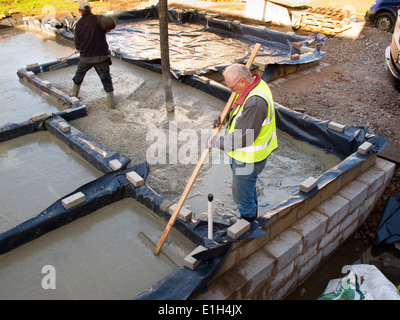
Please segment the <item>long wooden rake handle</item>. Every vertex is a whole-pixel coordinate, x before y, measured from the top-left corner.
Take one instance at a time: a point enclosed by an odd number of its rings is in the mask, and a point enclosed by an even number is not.
[[[158,255],[172,227],[175,222],[178,215],[193,185],[208,155],[210,148],[205,148],[202,153],[194,170],[181,196],[173,213],[170,218],[168,223],[157,245],[155,254]],[[218,134],[223,122],[229,113],[231,107],[234,101],[236,95],[233,91],[225,106],[221,114],[220,119],[221,124],[212,131],[212,136]],[[260,48],[261,48],[261,44],[257,43],[254,47],[252,52],[246,64],[246,68],[250,69],[257,55]]]

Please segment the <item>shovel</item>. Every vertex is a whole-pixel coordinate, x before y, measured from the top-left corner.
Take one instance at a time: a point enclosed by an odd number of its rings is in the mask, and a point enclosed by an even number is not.
[[[165,229],[156,247],[155,255],[158,255],[172,227],[175,222],[178,215],[198,175],[201,169],[204,162],[208,155],[210,148],[205,148],[202,153],[198,162],[185,188]],[[228,115],[231,107],[233,103],[237,93],[232,92],[230,97],[225,106],[221,114],[220,119],[220,125],[213,130],[212,136],[217,135],[225,119]],[[251,54],[251,55],[246,64],[246,67],[250,69],[260,48],[262,44],[256,43]]]

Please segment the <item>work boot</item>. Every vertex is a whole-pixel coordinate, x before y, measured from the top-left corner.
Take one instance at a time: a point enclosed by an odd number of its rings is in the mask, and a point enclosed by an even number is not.
[[[115,103],[113,91],[109,92],[106,92],[107,96],[107,99],[108,107],[112,109],[115,109]]]
[[[242,215],[240,215],[241,217],[241,219],[243,219],[249,222],[251,222],[257,219],[257,214],[251,217],[246,216]]]
[[[80,89],[80,85],[77,85],[74,83],[72,91],[72,97],[78,97]]]

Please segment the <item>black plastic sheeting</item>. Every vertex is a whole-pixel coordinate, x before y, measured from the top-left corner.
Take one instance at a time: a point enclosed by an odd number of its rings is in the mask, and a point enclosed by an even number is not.
[[[388,198],[379,224],[376,232],[376,236],[374,242],[375,245],[386,245],[394,243],[400,241],[400,196],[392,196]]]
[[[169,22],[181,26],[184,31],[184,24],[198,24],[200,28],[186,32],[180,31],[174,32],[169,30],[170,38],[186,36],[196,38],[198,34],[204,32],[211,36],[215,34],[220,37],[214,48],[207,51],[197,59],[203,61],[206,66],[191,71],[195,74],[186,74],[183,68],[174,67],[173,59],[178,54],[174,48],[170,48],[171,76],[181,82],[192,86],[225,101],[229,98],[230,92],[227,88],[216,83],[210,84],[205,84],[198,78],[213,70],[221,72],[236,58],[243,58],[244,64],[250,55],[252,46],[256,43],[262,44],[256,60],[269,60],[261,77],[267,83],[280,65],[297,65],[318,62],[323,56],[317,48],[306,54],[301,54],[299,60],[291,60],[290,55],[300,53],[300,48],[292,45],[293,41],[301,44],[306,47],[315,42],[320,44],[328,38],[322,34],[318,33],[308,37],[303,37],[279,32],[268,29],[245,25],[217,19],[216,15],[209,15],[193,10],[168,10],[168,16]],[[108,36],[112,56],[136,65],[158,73],[162,72],[160,56],[146,57],[145,50],[159,51],[158,35],[157,30],[141,38],[147,44],[132,42],[131,37],[145,32],[135,27],[134,23],[140,23],[153,19],[158,19],[158,6],[153,6],[148,8],[137,10],[122,11],[111,15],[116,19],[117,27]],[[69,40],[73,39],[73,21],[68,21],[65,18],[50,22],[58,34]],[[121,37],[127,41],[121,50],[115,51],[110,40],[119,32],[117,28],[133,22],[131,29],[127,28]],[[28,70],[36,73],[49,71],[49,67],[59,62],[55,61]],[[184,61],[192,59],[194,51],[186,48],[186,55],[179,52],[180,60]],[[232,51],[232,59],[224,62],[220,51]],[[77,64],[78,57],[67,59],[67,65]],[[239,41],[243,44],[239,46],[230,45],[230,41]],[[214,59],[218,57],[218,61],[207,61],[207,54]],[[223,50],[221,45],[226,45],[229,50]],[[205,44],[205,39],[195,41]],[[154,38],[154,41],[148,42],[148,38]],[[197,48],[201,47],[198,43]],[[134,48],[133,52],[129,51]]]
[[[148,290],[139,295],[134,298],[136,300],[188,300],[192,294],[204,289],[208,282],[215,276],[222,266],[229,251],[226,250],[225,255],[219,255],[219,256],[204,262],[199,265],[195,270],[191,270],[185,267],[180,268],[153,286]]]
[[[300,43],[305,47],[314,42],[320,42],[322,37],[317,34],[307,37],[286,34],[268,29],[245,25],[225,20],[221,20],[209,15],[200,13],[195,10],[187,11],[183,10],[169,10],[168,15],[169,22],[179,25],[183,25],[182,29],[186,31],[170,30],[171,72],[176,79],[186,82],[185,78],[191,77],[183,72],[184,67],[174,60],[185,62],[201,60],[204,66],[198,67],[193,67],[194,62],[187,64],[195,69],[196,75],[200,76],[219,67],[226,67],[236,58],[242,57],[245,62],[251,53],[250,47],[255,43],[261,43],[261,48],[257,56],[257,61],[266,62],[267,66],[263,75],[263,80],[268,81],[278,66],[284,64],[289,65],[309,63],[319,61],[323,56],[316,48],[307,54],[301,54],[299,60],[290,60],[291,54],[300,54],[300,48],[291,44],[295,42]],[[135,64],[141,65],[146,63],[150,66],[160,62],[159,57],[153,54],[159,50],[159,44],[157,30],[157,21],[149,22],[154,28],[154,31],[134,24],[140,23],[147,19],[158,19],[158,7],[153,7],[142,10],[123,11],[113,15],[117,22],[117,28],[110,32],[108,39],[111,47],[121,45],[122,49],[118,51],[112,51],[112,55]],[[146,50],[152,53],[150,58],[145,59],[141,57],[146,55]],[[135,40],[130,39],[136,34],[142,36]],[[192,24],[199,25],[195,28],[189,28]],[[202,52],[202,46],[207,46],[206,50]],[[180,41],[174,45],[175,38]],[[200,55],[197,59],[193,60],[195,55]],[[178,57],[174,51],[179,51]],[[149,36],[144,35],[149,31]],[[233,56],[228,56],[230,51]],[[214,45],[208,45],[214,41]],[[134,23],[129,25],[129,21]],[[145,41],[145,45],[141,42]]]
[[[356,152],[358,148],[365,140],[367,136],[367,127],[346,127],[343,133],[328,128],[330,121],[322,121],[306,115],[299,113],[275,103],[275,109],[277,114],[276,121],[278,128],[288,133],[292,136],[315,146],[337,156],[342,160],[352,153]],[[384,139],[379,141],[381,145],[377,148],[383,148],[388,142]]]
[[[33,133],[37,131],[44,130],[44,121],[34,121],[30,119],[26,121],[21,123],[10,123],[3,125],[0,129],[0,143],[9,140],[28,134]],[[70,121],[87,115],[87,111],[85,106],[80,106],[75,108],[69,109],[56,113],[55,116],[59,116],[66,120],[66,121]]]
[[[279,65],[291,65],[306,64],[319,61],[323,56],[318,49],[312,49],[309,53],[300,55],[300,59],[294,60],[289,59],[291,55],[300,53],[300,48],[291,44],[296,42],[307,48],[311,43],[324,41],[326,37],[321,34],[315,34],[309,37],[303,37],[274,31],[270,29],[236,23],[230,21],[218,19],[218,15],[210,15],[193,10],[168,10],[169,27],[171,76],[184,83],[192,85],[198,88],[209,90],[209,86],[204,87],[198,80],[198,76],[204,75],[211,71],[221,71],[237,58],[242,58],[245,63],[251,53],[251,47],[256,43],[261,43],[261,48],[257,56],[257,61],[266,64],[265,70],[262,75],[263,80],[268,82]],[[140,10],[121,11],[112,15],[116,20],[117,28],[111,31],[107,36],[111,52],[113,56],[139,66],[161,73],[161,61],[159,50],[158,5]],[[57,33],[71,40],[73,36],[73,22],[64,18],[49,22],[53,25]],[[52,62],[40,67],[42,71],[48,71],[48,68],[57,62]],[[77,58],[67,59],[68,65],[77,64]],[[206,92],[212,94],[220,94],[220,92]],[[188,75],[186,68],[191,69]],[[39,71],[34,69],[35,74]]]
[[[69,146],[73,150],[79,154],[98,169],[104,173],[112,171],[112,169],[109,164],[110,161],[115,159],[120,162],[122,168],[126,168],[131,160],[120,155],[116,152],[106,149],[92,140],[88,136],[77,130],[72,126],[70,126],[70,132],[62,132],[58,127],[58,123],[64,121],[64,118],[56,116],[46,121],[45,125],[46,129],[52,133]]]

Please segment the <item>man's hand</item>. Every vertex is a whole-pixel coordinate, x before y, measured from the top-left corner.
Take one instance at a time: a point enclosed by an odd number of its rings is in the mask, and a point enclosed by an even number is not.
[[[220,126],[221,124],[220,116],[217,116],[214,120],[213,124],[213,128],[216,128]],[[222,125],[225,125],[227,121],[227,119],[225,119],[222,123]]]
[[[217,147],[217,142],[218,136],[216,135],[212,136],[210,136],[208,137],[206,142],[205,144],[205,148],[210,148]]]
[[[221,125],[220,116],[217,116],[214,120],[213,124],[213,128],[216,128],[220,126]]]

